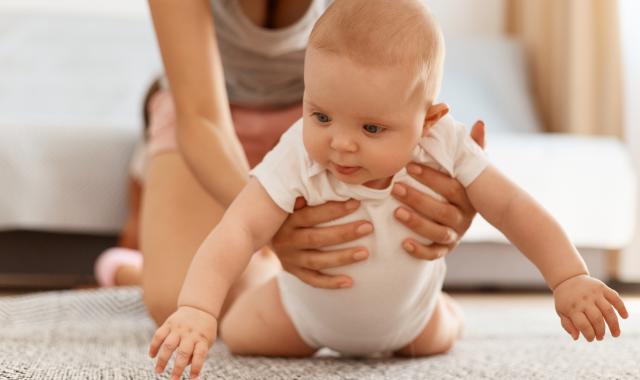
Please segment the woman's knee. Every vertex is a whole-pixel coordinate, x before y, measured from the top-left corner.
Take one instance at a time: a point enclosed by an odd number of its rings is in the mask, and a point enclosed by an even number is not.
[[[143,302],[148,313],[158,326],[162,325],[167,318],[176,310],[177,299],[166,294],[168,293],[159,292],[143,288]]]

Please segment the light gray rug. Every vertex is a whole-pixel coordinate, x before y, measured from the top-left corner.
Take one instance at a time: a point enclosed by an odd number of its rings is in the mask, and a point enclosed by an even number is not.
[[[202,379],[213,379],[444,379],[640,379],[640,324],[631,319],[623,322],[623,336],[616,339],[609,337],[599,343],[574,342],[562,331],[552,308],[521,303],[487,307],[479,301],[463,303],[467,322],[465,336],[449,354],[421,359],[350,360],[331,357],[323,357],[303,360],[231,357],[220,342],[211,350]],[[141,293],[136,288],[51,292],[22,296],[0,298],[0,379],[159,379],[169,376],[154,376],[152,360],[147,357],[148,343],[154,328],[141,303]]]

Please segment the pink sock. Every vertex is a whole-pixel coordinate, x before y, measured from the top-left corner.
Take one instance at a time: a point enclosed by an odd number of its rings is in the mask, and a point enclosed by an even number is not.
[[[110,248],[101,253],[94,264],[94,274],[97,281],[101,287],[115,286],[115,277],[117,269],[121,266],[127,265],[142,268],[143,258],[140,251],[126,248],[114,247],[115,248]]]

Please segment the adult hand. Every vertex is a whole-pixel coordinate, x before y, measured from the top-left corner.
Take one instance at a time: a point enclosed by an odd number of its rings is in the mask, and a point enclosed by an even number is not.
[[[359,202],[353,199],[345,202],[337,202],[333,201],[317,206],[307,206],[304,198],[297,198],[295,212],[289,216],[276,234],[272,240],[272,246],[279,258],[285,270],[311,286],[321,288],[346,288],[352,285],[352,279],[345,275],[328,275],[320,271],[325,269],[347,265],[368,258],[368,252],[366,248],[359,246],[329,251],[320,251],[322,247],[348,242],[369,234],[374,230],[371,223],[363,220],[327,227],[314,227],[319,224],[328,222],[352,213],[359,207]]]
[[[408,173],[415,179],[444,197],[448,202],[438,200],[411,187],[400,183],[395,184],[392,193],[395,198],[409,207],[398,207],[393,214],[399,221],[416,233],[433,242],[428,246],[409,238],[404,240],[403,247],[408,253],[417,258],[431,260],[443,257],[456,247],[461,237],[469,227],[476,213],[467,196],[464,187],[456,180],[441,172],[426,166],[411,162],[407,167]],[[472,128],[471,135],[472,139],[484,149],[485,143],[485,133],[483,121],[477,121]]]

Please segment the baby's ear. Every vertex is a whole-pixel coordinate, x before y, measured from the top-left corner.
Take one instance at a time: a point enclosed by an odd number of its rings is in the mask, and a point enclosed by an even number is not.
[[[423,130],[423,136],[426,136],[428,134],[428,130],[433,126],[443,117],[449,113],[449,108],[447,104],[442,103],[438,103],[430,106],[425,117],[424,125]]]

